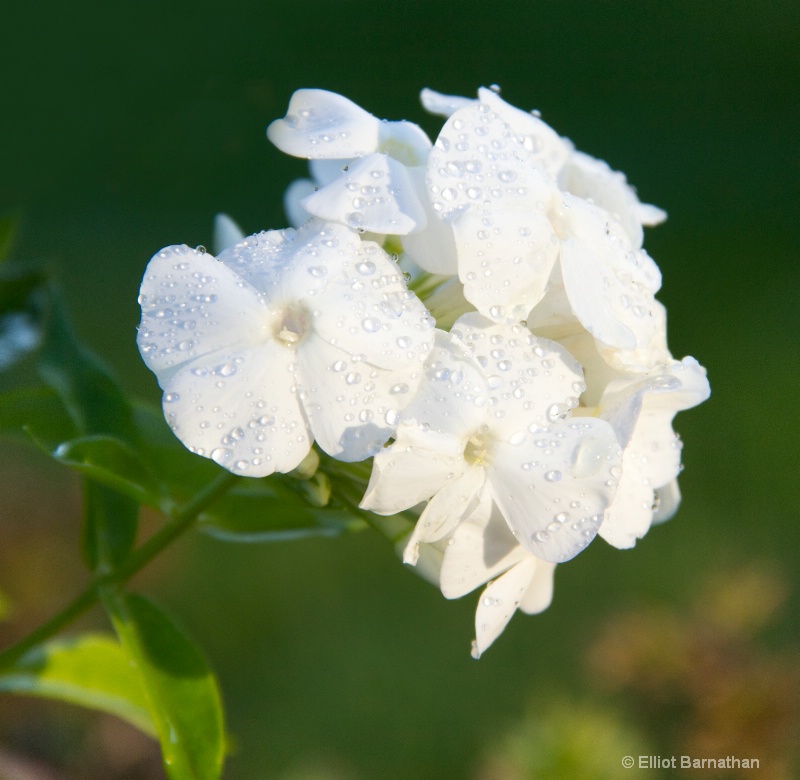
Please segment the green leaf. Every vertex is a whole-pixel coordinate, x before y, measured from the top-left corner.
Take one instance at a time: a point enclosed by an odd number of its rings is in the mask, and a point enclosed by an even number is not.
[[[137,452],[124,442],[111,436],[95,435],[63,441],[54,448],[47,448],[54,459],[83,473],[106,486],[113,488],[140,503],[144,503],[157,507],[161,504],[162,495],[160,485],[150,470],[142,461]]]
[[[0,394],[0,435],[11,435],[32,438],[37,441],[62,441],[72,439],[78,436],[77,429],[63,404],[54,392],[48,388],[33,388]]]
[[[92,571],[109,571],[124,560],[132,550],[135,543],[138,528],[139,504],[123,494],[88,479],[84,479],[84,523],[82,544],[85,561]]]
[[[243,542],[268,542],[312,536],[333,536],[344,532],[363,528],[365,524],[347,511],[339,508],[320,508],[309,505],[290,489],[273,478],[253,481],[259,485],[241,484],[203,513],[199,519],[198,528],[206,534],[228,541]]]
[[[81,434],[112,434],[134,445],[137,441],[131,408],[123,393],[101,362],[78,341],[70,325],[60,297],[52,288],[49,296],[46,329],[39,360],[39,370],[46,383],[59,395]]]
[[[120,717],[151,736],[156,736],[156,731],[142,686],[137,676],[131,673],[130,659],[119,643],[109,636],[97,634],[87,634],[76,638],[54,640],[29,652],[11,668],[0,675],[0,691],[52,698],[106,712]]]
[[[221,473],[223,469],[211,460],[191,453],[174,434],[166,422],[161,408],[142,402],[135,402],[133,407],[134,423],[139,433],[141,443],[139,447],[152,472],[157,474],[171,497],[176,501],[181,502],[190,499]]]
[[[105,590],[103,598],[119,637],[138,670],[161,745],[166,773],[171,780],[217,780],[221,775],[225,749],[224,717],[218,686],[201,653],[158,607],[142,596]]]
[[[0,265],[0,370],[9,368],[39,345],[42,332],[41,310],[43,277],[38,271],[23,271]]]
[[[13,213],[0,217],[0,264],[8,257],[19,225],[19,215]]]
[[[136,462],[136,455],[130,448],[139,444],[132,409],[125,396],[104,366],[77,339],[71,328],[62,300],[52,286],[49,291],[45,333],[39,358],[39,372],[63,402],[79,432],[89,438],[73,448],[69,445],[55,449],[54,454],[87,471],[87,477],[101,479],[126,494],[119,495],[105,487],[86,484],[86,521],[84,529],[84,550],[87,561],[95,568],[106,570],[125,558],[135,542],[138,519],[138,503],[143,497],[136,492],[151,493],[142,483],[144,469]],[[129,445],[127,451],[121,442],[111,444],[111,436]],[[101,457],[109,457],[109,462],[104,464]]]

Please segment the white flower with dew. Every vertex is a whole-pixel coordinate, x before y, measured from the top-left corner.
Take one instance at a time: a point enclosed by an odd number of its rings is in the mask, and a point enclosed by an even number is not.
[[[411,170],[424,164],[432,143],[416,124],[404,121],[381,121],[341,95],[319,89],[301,89],[292,94],[286,117],[272,122],[267,131],[269,140],[284,153],[310,160],[314,181],[310,192],[308,183],[293,185],[291,197],[287,197],[287,209],[296,220],[299,216],[298,205],[309,214],[363,231],[383,235],[404,235],[424,228],[428,218]]]
[[[428,179],[433,206],[439,218],[453,228],[459,277],[464,284],[464,295],[483,314],[498,322],[520,321],[545,297],[555,273],[562,282],[570,307],[581,324],[603,344],[632,350],[652,338],[654,294],[662,283],[658,268],[644,251],[635,247],[624,230],[608,212],[558,188],[534,154],[529,151],[507,122],[488,103],[478,102],[459,109],[448,119],[428,159]]]
[[[407,289],[401,272],[380,247],[343,226],[313,221],[300,230],[272,231],[253,235],[221,253],[218,258],[184,246],[169,247],[156,254],[147,267],[141,289],[142,320],[137,338],[141,354],[164,391],[163,402],[166,419],[185,446],[236,473],[256,477],[295,469],[316,440],[322,449],[339,460],[361,460],[378,451],[394,431],[394,422],[419,382],[423,363],[433,345],[433,322],[423,304]]]
[[[473,644],[473,655],[476,659],[495,641],[518,608],[527,614],[539,614],[550,605],[553,593],[553,577],[556,564],[538,558],[523,548],[511,532],[497,506],[491,506],[475,512],[458,525],[453,534],[443,543],[437,545],[441,550],[438,577],[440,588],[446,598],[459,598],[483,585],[487,585],[479,597],[475,620],[475,640]]]
[[[690,357],[658,367],[643,377],[617,378],[607,385],[596,408],[577,408],[575,415],[590,414],[609,421],[624,447],[621,467],[614,470],[613,478],[618,480],[617,492],[607,512],[599,533],[608,542],[617,548],[630,548],[647,533],[655,517],[659,522],[670,518],[676,510],[680,499],[676,479],[681,469],[682,442],[672,429],[672,421],[678,412],[698,405],[709,397],[710,391],[705,369]]]
[[[428,359],[416,397],[404,412],[392,445],[375,456],[372,476],[361,506],[382,515],[394,513],[428,500],[406,549],[405,561],[415,562],[419,544],[445,538],[491,497],[521,545],[539,558],[555,562],[571,559],[594,538],[614,491],[607,486],[610,469],[619,464],[621,452],[611,426],[599,419],[571,419],[570,412],[584,386],[581,368],[560,345],[535,337],[522,325],[498,325],[476,313],[461,316],[449,335],[437,330],[436,345]]]
[[[621,172],[613,170],[606,162],[575,149],[571,141],[560,136],[544,122],[536,111],[526,112],[512,106],[500,97],[498,89],[480,88],[479,100],[492,108],[509,126],[526,148],[537,151],[540,165],[556,180],[561,190],[586,200],[602,208],[622,224],[634,246],[640,248],[643,240],[643,226],[654,226],[666,220],[666,212],[655,206],[640,201],[636,192]],[[449,118],[455,111],[477,102],[472,99],[441,94],[429,89],[423,89],[420,96],[423,106],[431,113]]]

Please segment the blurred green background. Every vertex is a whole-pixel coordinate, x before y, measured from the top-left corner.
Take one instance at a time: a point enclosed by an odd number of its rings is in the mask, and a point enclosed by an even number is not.
[[[601,541],[557,573],[554,605],[540,617],[517,616],[480,663],[470,659],[475,595],[452,604],[408,571],[378,534],[260,546],[229,545],[198,536],[184,540],[136,581],[170,609],[205,649],[220,678],[237,751],[227,764],[227,779],[633,777],[619,762],[627,754],[759,757],[760,777],[789,778],[800,774],[793,748],[798,726],[800,625],[798,479],[798,269],[800,4],[762,0],[659,2],[632,1],[372,2],[353,0],[250,2],[28,2],[8,4],[0,14],[0,211],[21,210],[23,221],[14,256],[44,263],[62,280],[80,335],[108,361],[130,391],[157,402],[160,392],[136,352],[137,290],[147,259],[166,243],[210,244],[213,215],[225,210],[248,232],[285,226],[281,194],[305,166],[272,148],[263,131],[298,87],[320,87],[343,93],[381,118],[417,120],[434,138],[440,123],[417,104],[420,87],[471,96],[479,85],[500,84],[507,101],[538,110],[559,132],[628,175],[643,199],[666,208],[670,220],[646,235],[645,246],[662,268],[671,348],[676,357],[692,354],[709,369],[712,399],[676,420],[684,442],[683,505],[675,520],[654,530],[632,551],[616,551]],[[77,543],[80,513],[77,483],[30,449],[4,444],[0,492],[0,631],[9,642],[49,615],[84,582]],[[34,778],[162,778],[155,746],[118,723],[64,706],[3,696],[0,700],[0,763],[25,759]],[[1,376],[2,388],[36,381],[32,369]],[[672,777],[658,769],[641,776]]]

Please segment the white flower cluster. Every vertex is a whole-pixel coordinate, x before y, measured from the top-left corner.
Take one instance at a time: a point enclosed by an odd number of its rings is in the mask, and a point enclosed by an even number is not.
[[[297,90],[286,116],[268,127],[268,137],[281,151],[310,160],[311,178],[290,185],[285,202],[293,228],[244,237],[225,219],[217,223],[223,249],[216,258],[199,249],[173,245],[153,256],[141,287],[140,352],[162,386],[165,417],[184,445],[238,474],[260,477],[297,468],[314,444],[342,462],[375,458],[361,507],[385,516],[424,505],[403,557],[454,599],[486,584],[477,609],[475,657],[494,641],[517,609],[536,614],[551,601],[554,567],[581,552],[598,533],[616,548],[632,547],[656,521],[668,519],[677,508],[681,442],[672,430],[673,415],[709,397],[705,370],[693,359],[674,360],[667,349],[665,308],[653,298],[662,281],[657,265],[642,248],[643,228],[666,218],[660,209],[640,202],[622,174],[578,150],[534,114],[510,106],[494,89],[480,89],[477,100],[422,91],[423,106],[447,119],[434,145],[414,123],[378,120],[342,96],[320,90]]]

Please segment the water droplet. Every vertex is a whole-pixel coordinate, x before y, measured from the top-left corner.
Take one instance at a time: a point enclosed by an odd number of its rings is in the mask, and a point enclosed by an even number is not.
[[[550,422],[556,422],[560,420],[564,420],[567,416],[569,412],[569,407],[564,404],[552,404],[547,411],[547,417]]]
[[[233,456],[233,451],[227,448],[218,447],[213,450],[210,455],[211,459],[221,466],[225,466],[226,462]]]
[[[381,326],[381,322],[377,318],[371,317],[367,317],[362,320],[362,326],[365,331],[372,333],[379,331]]]
[[[545,473],[545,479],[550,482],[557,482],[561,480],[562,476],[561,472],[557,470],[553,470]]]

